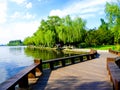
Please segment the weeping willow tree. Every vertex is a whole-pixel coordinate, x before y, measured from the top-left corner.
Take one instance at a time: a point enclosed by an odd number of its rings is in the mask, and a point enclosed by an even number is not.
[[[82,20],[82,19],[78,17],[73,20],[72,21],[69,15],[62,19],[63,21],[63,22],[58,28],[57,26],[57,31],[59,39],[59,41],[61,41],[65,44],[69,44],[73,43],[82,42],[84,39],[83,40],[85,32],[85,28],[86,22]]]
[[[72,20],[70,16],[69,15],[63,18],[61,18],[57,16],[49,16],[47,20],[42,20],[38,29],[33,35],[32,37],[27,37],[24,41],[24,43],[28,45],[30,44],[37,45],[37,46],[40,45],[52,47],[56,44],[60,43],[61,45],[61,43],[65,45],[66,44],[71,44],[79,42],[82,42],[85,31],[85,28],[86,22],[82,20],[82,19],[78,17]]]

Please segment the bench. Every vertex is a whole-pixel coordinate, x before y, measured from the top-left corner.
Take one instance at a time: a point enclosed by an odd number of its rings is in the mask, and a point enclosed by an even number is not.
[[[110,76],[111,82],[112,80],[114,90],[120,90],[120,68],[116,65],[115,60],[117,58],[107,58],[107,69]]]
[[[42,71],[41,64],[39,63],[35,63],[31,65],[22,70],[15,75],[4,82],[0,84],[0,90],[15,90],[15,86],[18,84],[20,88],[28,88],[29,86],[28,78],[33,77],[37,76],[36,75],[36,69],[38,72],[38,68],[41,72]]]

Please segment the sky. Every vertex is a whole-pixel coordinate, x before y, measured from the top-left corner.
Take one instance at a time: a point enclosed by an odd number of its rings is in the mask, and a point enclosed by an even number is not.
[[[105,10],[105,6],[106,2],[111,2],[116,0],[0,0],[0,44],[6,44],[11,40],[21,40],[23,41],[25,37],[32,36],[35,31],[36,33],[36,31],[40,25],[40,23],[42,19],[46,19],[49,16],[58,15],[56,16],[62,17],[60,18],[67,16],[65,15],[70,15],[73,20],[76,17],[80,17],[87,22],[86,27],[87,28],[91,29],[96,27],[96,28],[101,24],[100,22],[100,18],[106,19]]]

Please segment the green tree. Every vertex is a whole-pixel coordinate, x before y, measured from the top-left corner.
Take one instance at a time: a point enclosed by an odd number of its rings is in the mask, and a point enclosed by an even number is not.
[[[101,24],[98,29],[98,31],[97,29],[98,35],[99,45],[103,45],[112,44],[114,43],[114,36],[112,32],[110,32],[112,31],[108,29],[108,23],[105,22],[104,19],[101,19]]]
[[[34,45],[34,42],[32,37],[26,37],[23,42],[24,45]]]
[[[30,44],[39,46],[40,45],[51,47],[55,46],[54,45],[59,43],[60,44],[74,44],[74,45],[79,42],[82,42],[84,38],[83,37],[85,32],[85,28],[86,22],[82,20],[82,19],[78,17],[72,20],[70,16],[69,15],[65,16],[67,17],[61,18],[57,16],[49,16],[47,20],[42,20],[39,27],[38,26],[38,30],[34,33],[32,37],[27,37],[24,41],[24,43],[29,45]]]
[[[79,42],[79,43],[83,41],[84,40],[85,28],[86,22],[81,19],[82,18],[76,17],[76,18],[72,20],[69,15],[64,18],[62,18],[62,22],[63,22],[59,27],[58,25],[57,31],[59,39],[59,41],[63,42],[65,44],[74,44],[74,45]]]
[[[85,37],[85,42],[86,46],[90,47],[92,46],[96,46],[100,43],[99,42],[98,38],[99,39],[98,37],[98,33],[96,29],[89,29],[91,30],[87,31],[86,38]]]
[[[86,24],[86,21],[83,21],[81,18],[77,17],[76,17],[73,22],[73,24],[74,36],[73,34],[74,38],[73,36],[74,42],[80,42],[78,43],[83,42],[84,42],[84,40],[86,32],[85,28]]]
[[[118,44],[119,42],[120,44],[120,26],[119,28],[120,22],[120,4],[119,3],[120,1],[118,0],[117,3],[107,3],[106,6],[105,10],[107,17],[107,18],[109,21],[109,25],[111,29],[114,34],[114,42]]]
[[[11,46],[19,46],[23,45],[23,42],[20,40],[13,40],[9,41],[10,42],[6,45]]]

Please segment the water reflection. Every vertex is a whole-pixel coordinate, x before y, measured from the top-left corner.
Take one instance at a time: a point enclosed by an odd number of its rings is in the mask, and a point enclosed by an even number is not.
[[[14,62],[12,63],[0,63],[1,64],[0,67],[1,68],[0,71],[2,74],[1,73],[0,77],[4,77],[0,79],[4,79],[1,81],[0,82],[1,82],[8,78],[9,78],[14,75],[18,72],[24,68],[26,67],[24,66],[18,67]]]
[[[18,47],[15,46],[13,46],[9,48],[9,51],[11,54],[18,55],[24,52],[21,52],[25,50],[23,50],[24,48],[23,46],[23,48],[16,46]]]
[[[0,78],[1,76],[0,81],[0,83],[5,81],[7,77],[7,70],[6,72],[5,68],[0,67],[0,73],[1,71]]]
[[[29,48],[25,48],[25,52],[27,56],[31,56],[35,58],[39,58],[43,60],[47,60],[51,59],[58,58],[66,56],[68,56],[63,53],[64,52],[53,50],[47,50],[37,49]]]
[[[33,58],[31,57],[27,57],[24,52],[24,48],[26,47],[15,47],[11,46],[13,47],[3,46],[5,47],[0,47],[0,78],[1,76],[0,81],[0,83],[4,81],[14,75],[21,70],[27,66],[31,65],[33,62]]]
[[[31,49],[26,47],[20,46],[13,46],[11,47],[7,46],[3,46],[5,47],[0,47],[0,78],[1,76],[0,81],[0,83],[4,81],[17,73],[24,68],[34,63],[34,58],[39,58],[43,60],[47,60],[57,58],[68,56],[73,54],[64,54],[63,52],[54,50],[45,50],[35,49]]]

